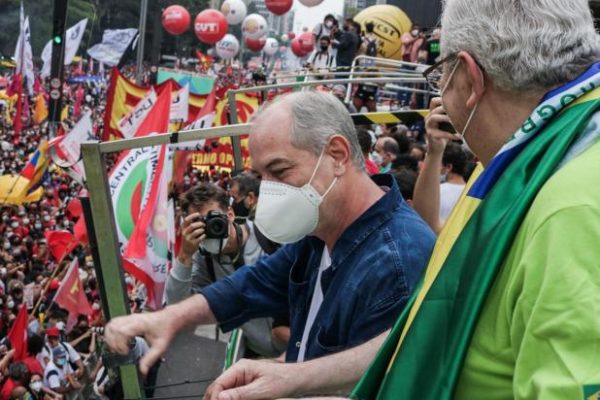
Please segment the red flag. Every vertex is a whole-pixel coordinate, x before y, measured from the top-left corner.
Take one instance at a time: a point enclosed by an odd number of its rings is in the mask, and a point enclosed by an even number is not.
[[[64,258],[64,257],[72,252],[78,243],[75,237],[71,232],[64,230],[60,231],[46,231],[44,235],[51,253],[56,260],[60,263]]]
[[[148,115],[140,124],[135,134],[135,137],[140,137],[148,135],[152,133],[166,133],[169,129],[169,121],[171,102],[171,85],[168,83],[166,90],[163,90],[159,95],[156,102]]]
[[[79,267],[77,257],[72,262],[54,298],[54,302],[69,312],[66,329],[68,333],[75,325],[79,315],[88,315],[92,313],[92,310],[84,291],[83,286],[79,277]]]
[[[68,213],[72,220],[76,220],[81,216],[82,212],[82,207],[81,202],[79,198],[74,198],[69,201],[69,203],[67,206],[65,211]]]
[[[74,233],[75,237],[79,243],[83,244],[87,244],[88,240],[87,231],[85,223],[85,218],[82,214],[82,217],[78,219],[73,228]]]
[[[74,107],[73,116],[76,120],[78,118],[81,112],[81,108],[85,95],[85,91],[81,85],[79,85],[76,91],[75,96],[75,103]]]
[[[19,361],[27,357],[27,338],[28,316],[26,305],[22,305],[12,328],[8,335],[11,345],[15,352],[12,360],[15,362]]]
[[[16,74],[13,78],[10,88],[7,90],[7,94],[12,95],[12,93],[17,94],[17,100],[16,111],[15,116],[13,122],[14,136],[15,140],[17,140],[22,128],[22,94],[23,90],[22,81],[22,77],[20,74]]]

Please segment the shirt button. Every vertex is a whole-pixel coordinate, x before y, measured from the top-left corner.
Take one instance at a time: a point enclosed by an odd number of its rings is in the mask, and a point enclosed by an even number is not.
[[[297,342],[296,343],[296,347],[299,348],[301,347],[301,342],[299,341]]]

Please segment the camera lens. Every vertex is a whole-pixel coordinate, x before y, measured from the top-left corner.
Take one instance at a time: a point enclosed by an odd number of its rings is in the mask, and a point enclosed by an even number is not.
[[[216,219],[211,220],[208,227],[208,231],[210,232],[210,236],[217,238],[222,238],[227,237],[227,221],[220,218],[219,219],[215,218]]]

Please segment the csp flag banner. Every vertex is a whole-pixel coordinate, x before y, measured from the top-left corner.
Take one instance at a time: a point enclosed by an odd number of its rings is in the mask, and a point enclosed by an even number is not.
[[[118,122],[119,130],[125,138],[133,138],[141,123],[148,115],[153,106],[156,104],[157,98],[155,90],[151,88],[146,96],[140,100],[136,106]]]
[[[168,221],[174,221],[173,208],[169,207],[168,190],[168,184],[171,179],[172,169],[168,167],[169,163],[167,151],[167,145],[153,147],[152,152],[158,153],[158,158],[150,190],[142,201],[143,207],[124,253],[124,260],[125,268],[137,279],[145,284],[148,289],[149,300],[148,305],[154,309],[158,309],[162,303],[164,288],[169,269],[169,243],[174,234],[174,225]],[[157,156],[153,154],[152,159]]]
[[[117,66],[121,58],[136,35],[138,30],[134,28],[127,29],[120,29],[112,30],[108,29],[103,32],[102,42],[93,46],[87,50],[87,54],[98,61],[111,67]]]
[[[87,18],[82,20],[72,27],[67,30],[65,35],[66,39],[65,44],[64,65],[70,65],[77,52],[84,34],[87,24]],[[41,73],[42,77],[50,76],[51,68],[52,45],[52,41],[48,41],[43,50],[41,57],[44,64]]]

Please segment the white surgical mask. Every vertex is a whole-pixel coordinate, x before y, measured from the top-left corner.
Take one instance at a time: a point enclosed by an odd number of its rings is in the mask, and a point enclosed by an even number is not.
[[[228,238],[221,240],[223,239],[214,239],[216,238],[205,239],[200,245],[204,251],[205,251],[211,254],[214,254],[218,255],[227,244],[229,239],[229,236]],[[221,247],[221,243],[222,241],[222,245]]]
[[[18,222],[13,222],[12,224],[11,222],[11,227],[14,228],[18,228],[19,225]]]
[[[383,163],[383,159],[381,155],[377,152],[372,152],[371,154],[371,158],[374,163],[378,166],[381,166]]]
[[[94,304],[93,302],[92,309],[97,311],[98,310],[100,309],[100,304],[95,302]]]
[[[458,134],[462,137],[462,148],[467,151],[473,153],[465,137],[467,131],[479,105],[480,102],[476,103],[469,116],[462,131]],[[440,97],[442,97],[446,91],[458,68],[460,61],[457,61],[451,72],[447,82],[445,84],[440,93]],[[483,82],[483,75],[482,80]]]
[[[30,387],[32,391],[37,392],[41,391],[43,385],[41,381],[37,381],[35,382],[31,382]]]
[[[319,220],[319,207],[323,200],[337,182],[337,176],[332,182],[323,195],[319,194],[311,184],[320,165],[324,153],[324,149],[319,158],[308,183],[301,187],[297,187],[279,182],[267,181],[261,182],[259,198],[256,214],[255,222],[260,231],[269,239],[278,243],[293,243],[298,241],[315,230]]]
[[[325,28],[326,26],[329,30],[333,25],[333,22],[328,20],[328,21],[325,22]]]
[[[8,302],[7,303],[7,307],[10,309],[14,308],[15,304],[14,301],[10,301]]]

